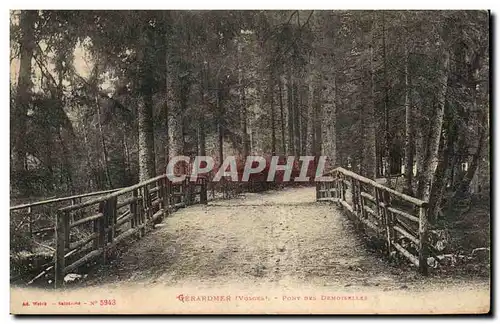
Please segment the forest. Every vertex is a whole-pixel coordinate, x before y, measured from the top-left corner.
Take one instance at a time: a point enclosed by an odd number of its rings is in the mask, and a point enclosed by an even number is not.
[[[22,202],[129,186],[163,173],[172,156],[212,156],[217,164],[230,154],[243,159],[250,155],[274,156],[327,155],[329,167],[341,166],[429,202],[431,220],[443,219],[456,212],[456,206],[470,208],[476,194],[489,195],[490,180],[489,13],[485,11],[330,11],[323,10],[248,11],[90,11],[12,10],[10,14],[10,199]]]

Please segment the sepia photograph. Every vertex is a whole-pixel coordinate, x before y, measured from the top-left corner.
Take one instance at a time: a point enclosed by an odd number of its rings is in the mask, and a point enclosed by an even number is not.
[[[491,180],[490,11],[484,10],[9,10],[10,63],[9,258],[11,314],[414,314],[426,315],[485,314],[491,313]]]

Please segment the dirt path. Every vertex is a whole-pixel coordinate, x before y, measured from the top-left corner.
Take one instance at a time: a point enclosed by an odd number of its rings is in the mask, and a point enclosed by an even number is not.
[[[257,306],[247,303],[239,304],[236,312],[307,312],[314,309],[324,312],[399,312],[459,311],[476,310],[487,311],[489,306],[489,284],[485,279],[420,277],[415,270],[393,267],[378,253],[369,251],[346,217],[332,204],[315,202],[314,188],[296,188],[249,195],[235,199],[214,201],[205,206],[197,205],[176,211],[145,237],[134,243],[109,265],[99,267],[73,290],[74,294],[91,292],[98,296],[116,293],[122,297],[133,296],[138,299],[125,299],[130,306],[122,306],[125,312],[158,311],[193,312],[235,312],[234,305],[192,304],[188,307],[178,301],[179,294],[232,294],[265,296],[270,303]],[[334,307],[325,296],[355,294],[369,299],[372,303],[342,303],[337,301]],[[314,296],[319,302],[308,305],[300,302],[306,295]],[[147,296],[162,296],[151,300],[167,304],[153,307]],[[299,301],[285,298],[302,295]],[[451,303],[449,308],[436,307]]]

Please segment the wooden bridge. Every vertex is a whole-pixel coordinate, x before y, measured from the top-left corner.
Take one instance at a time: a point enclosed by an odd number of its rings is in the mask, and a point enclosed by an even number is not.
[[[24,230],[31,240],[37,240],[39,245],[44,246],[50,251],[51,259],[47,264],[39,264],[32,282],[45,275],[53,274],[55,287],[62,287],[65,275],[93,262],[106,264],[112,256],[113,251],[118,245],[130,243],[131,239],[140,239],[150,233],[155,224],[159,223],[179,208],[197,204],[206,205],[210,200],[215,208],[218,194],[220,198],[231,198],[241,191],[256,191],[257,183],[250,183],[243,189],[235,183],[224,181],[216,184],[203,177],[176,182],[171,182],[165,174],[130,187],[63,198],[11,207],[11,220],[14,213],[24,213],[23,221],[15,228],[20,231]],[[427,203],[396,191],[342,168],[337,168],[328,173],[332,177],[332,181],[316,182],[316,205],[320,206],[322,202],[333,202],[343,209],[359,230],[379,242],[389,258],[402,257],[407,259],[418,268],[423,275],[428,273],[427,258],[433,250],[428,241]],[[37,208],[41,208],[48,205],[57,207],[53,213],[53,223],[38,222],[40,217],[35,218]],[[279,203],[284,206],[294,206],[297,195]],[[338,217],[338,209],[331,205],[331,215]],[[278,202],[271,200],[269,206],[277,206]],[[241,209],[239,213],[245,214],[245,209]],[[204,214],[196,217],[211,217]],[[306,208],[318,208],[311,205]],[[302,196],[307,191],[300,191]]]

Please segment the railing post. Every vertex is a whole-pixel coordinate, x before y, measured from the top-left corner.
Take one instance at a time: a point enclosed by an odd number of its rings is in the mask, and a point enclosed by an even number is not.
[[[358,180],[359,196],[359,200],[361,212],[361,218],[366,219],[367,219],[367,213],[364,207],[365,205],[364,199],[365,199],[362,195],[363,189],[362,191],[362,186],[361,181]]]
[[[151,217],[151,202],[149,190],[148,185],[144,185],[143,188],[143,205],[145,213],[143,215],[142,220],[142,224],[147,224],[147,223]],[[145,232],[144,230],[143,235]]]
[[[191,205],[193,200],[193,184],[189,176],[186,176],[185,181],[184,179],[185,193],[185,206]]]
[[[207,191],[207,179],[204,177],[201,178],[200,196],[200,204],[205,204],[205,206],[208,202]]]
[[[388,192],[384,191],[382,191],[382,197],[381,197],[384,205],[383,210],[383,218],[385,226],[386,232],[387,248],[387,252],[390,257],[392,250],[392,239],[394,238],[393,227],[392,214],[388,209],[390,205],[390,196]]]
[[[171,209],[170,209],[173,204],[174,204],[175,199],[173,199],[172,194],[173,190],[172,186],[172,182],[167,176],[165,179],[166,187],[166,191],[165,189],[166,194],[166,198],[167,200],[166,204],[167,210],[167,215],[170,213]]]
[[[139,226],[143,226],[144,205],[144,193],[142,190],[138,191],[139,195],[137,200],[136,213],[136,227]],[[142,237],[142,236],[144,232],[142,227],[139,231],[139,238]]]
[[[150,208],[149,199],[149,191],[147,187],[147,185],[146,185],[142,187],[142,196],[140,212],[140,227],[141,225],[140,233],[141,237],[145,235],[146,231],[145,225],[146,227],[147,220],[149,217],[149,206]]]
[[[56,223],[55,234],[56,246],[54,258],[55,268],[55,273],[54,282],[55,288],[59,288],[63,286],[64,282],[64,278],[65,258],[65,243],[66,233],[70,229],[65,227],[66,222],[65,222],[64,218],[68,216],[62,212],[58,210],[56,214]]]
[[[135,228],[137,224],[137,199],[138,195],[137,193],[137,189],[135,190],[133,190],[133,197],[134,199],[129,206],[130,210],[131,218],[131,228]]]
[[[420,205],[419,216],[419,269],[420,273],[424,275],[428,275],[428,267],[427,263],[428,251],[427,241],[428,231],[428,220],[427,205],[425,204],[421,206]]]
[[[114,196],[107,201],[107,205],[108,221],[106,224],[108,231],[108,233],[107,242],[112,243],[115,236],[116,236],[115,230],[115,226],[117,219],[117,198],[118,197]]]
[[[65,249],[68,249],[69,251],[70,245],[70,215],[71,214],[67,213],[63,219],[65,231],[64,233],[65,245]]]
[[[161,207],[163,210],[163,218],[166,218],[168,214],[168,206],[169,208],[168,195],[167,188],[168,184],[168,180],[165,176],[164,178],[160,179],[161,197],[160,196],[161,202]]]
[[[106,229],[108,222],[108,211],[107,213],[108,206],[107,201],[102,201],[99,206],[99,211],[103,216],[98,219],[97,220],[98,243],[97,249],[101,248],[102,250],[103,263],[106,264],[106,246],[107,242],[106,235]]]
[[[351,177],[349,177],[351,182],[351,197],[352,207],[354,212],[358,218],[360,217],[359,210],[358,191],[356,180]]]
[[[341,200],[346,201],[346,197],[345,195],[346,193],[344,180],[345,176],[343,174],[340,179],[341,198]]]

